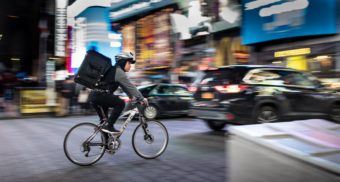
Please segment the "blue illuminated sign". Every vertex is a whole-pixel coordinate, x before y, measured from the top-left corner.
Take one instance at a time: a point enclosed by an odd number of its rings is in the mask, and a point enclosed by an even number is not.
[[[74,43],[77,48],[75,52],[73,53],[71,61],[71,65],[73,72],[77,72],[77,70],[82,62],[87,50],[95,50],[111,59],[113,66],[115,63],[115,56],[122,51],[122,35],[117,31],[111,30],[111,26],[110,22],[109,13],[110,12],[109,8],[101,7],[90,7],[85,10],[79,14],[76,18],[86,18],[82,26],[78,27],[78,29],[83,29],[84,34],[81,40],[76,40]],[[83,49],[79,49],[79,46],[84,46]],[[77,39],[77,36],[74,38]]]
[[[261,0],[242,0],[243,19],[242,26],[242,44],[252,44],[272,40],[293,37],[315,35],[335,34],[337,31],[337,24],[336,20],[337,12],[337,4],[336,0]]]

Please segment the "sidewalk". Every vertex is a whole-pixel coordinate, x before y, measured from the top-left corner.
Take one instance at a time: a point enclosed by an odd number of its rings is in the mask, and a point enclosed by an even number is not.
[[[14,119],[31,118],[39,118],[43,117],[56,118],[60,118],[72,116],[85,116],[96,115],[96,113],[94,110],[90,109],[85,113],[82,113],[79,108],[75,107],[74,109],[73,107],[73,112],[64,116],[56,116],[56,114],[54,113],[40,113],[24,114],[20,114],[20,112],[18,106],[14,105],[12,105],[10,110],[6,110],[0,111],[0,120]]]
[[[288,122],[263,124],[243,126],[234,126],[230,128],[231,136],[228,141],[230,164],[230,171],[232,182],[270,181],[275,177],[277,182],[291,181],[292,182],[306,181],[313,182],[323,181],[332,182],[339,181],[340,177],[340,125],[326,120],[316,119],[303,120]],[[243,173],[238,173],[241,169]]]

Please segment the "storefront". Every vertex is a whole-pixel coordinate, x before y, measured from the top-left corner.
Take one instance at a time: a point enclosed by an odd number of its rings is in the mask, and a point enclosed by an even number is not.
[[[203,35],[201,36],[197,36],[186,40],[182,40],[182,44],[180,50],[181,54],[177,63],[175,71],[177,75],[177,79],[179,83],[189,84],[195,81],[196,78],[199,78],[199,74],[203,71],[215,67],[215,51],[214,47],[208,44],[208,36],[212,35]]]
[[[202,71],[220,66],[236,64],[248,64],[249,52],[249,48],[246,46],[241,44],[240,32],[241,16],[241,6],[238,1],[232,0],[217,0],[205,1],[191,0],[189,1],[181,1],[183,11],[177,13],[172,16],[174,23],[173,31],[179,34],[178,41],[182,41],[181,49],[179,49],[182,54],[177,60],[178,71],[179,77],[179,81],[188,82],[190,77],[198,77]]]
[[[51,91],[47,90],[44,88],[35,87],[33,88],[18,88],[20,112],[21,115],[29,114],[46,113],[54,113],[58,112],[59,107],[59,104],[53,103],[48,103],[48,98]]]
[[[219,66],[230,65],[245,64],[249,64],[249,47],[241,44],[240,32],[238,28],[232,30],[228,30],[235,33],[220,33],[216,35],[213,35],[218,39],[214,42],[216,49],[216,65]],[[232,35],[235,34],[237,35]]]
[[[335,0],[323,1],[313,0],[305,1],[283,2],[275,4],[269,2],[266,4],[257,4],[251,0],[245,0],[243,3],[243,18],[242,43],[252,47],[250,58],[251,62],[255,64],[268,64],[282,66],[309,72],[319,77],[326,79],[332,79],[337,82],[340,75],[340,47],[339,20],[337,10],[339,3]],[[273,6],[284,7],[281,12],[275,11]],[[319,7],[323,7],[321,10]]]
[[[260,52],[256,53],[257,61],[258,64],[269,64],[287,67],[299,70],[304,71],[310,72],[319,77],[324,78],[336,78],[340,76],[340,70],[339,72],[340,64],[339,54],[340,48],[340,41],[334,42],[329,42],[313,44],[303,44],[297,41],[296,46],[289,46],[281,48],[277,48],[270,50],[265,50],[271,47],[267,47]],[[310,40],[305,42],[307,43],[311,41]]]
[[[133,79],[140,80],[147,79],[154,80],[159,77],[162,79],[169,79],[168,74],[172,65],[174,55],[173,50],[173,45],[171,41],[171,30],[170,15],[177,8],[177,4],[171,0],[161,0],[157,1],[144,1],[142,2],[138,1],[120,2],[112,5],[110,11],[110,17],[112,25],[112,29],[120,31],[122,34],[122,48],[124,52],[135,52],[137,61],[134,72],[140,72],[137,74],[135,73],[131,76],[138,75]],[[145,78],[142,77],[146,74]]]

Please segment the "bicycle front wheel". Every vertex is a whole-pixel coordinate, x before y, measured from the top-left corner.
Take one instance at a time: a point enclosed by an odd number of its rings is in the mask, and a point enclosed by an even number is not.
[[[105,137],[103,132],[98,129],[97,125],[90,123],[80,123],[71,128],[66,135],[64,141],[64,151],[66,156],[69,160],[75,164],[83,166],[91,165],[97,162],[102,157],[105,152],[105,146],[106,142]]]
[[[169,138],[168,133],[166,128],[161,122],[157,121],[147,121],[146,124],[140,123],[136,128],[133,134],[132,139],[132,144],[135,152],[141,157],[145,159],[152,159],[156,158],[162,154],[165,150],[168,144]]]

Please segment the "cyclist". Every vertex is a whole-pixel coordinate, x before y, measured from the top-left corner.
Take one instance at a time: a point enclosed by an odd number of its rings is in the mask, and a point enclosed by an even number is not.
[[[136,59],[135,61],[134,56],[131,52],[129,53],[121,53],[115,56],[116,65],[110,68],[108,72],[104,77],[100,86],[99,89],[93,89],[88,97],[90,102],[97,112],[100,118],[101,122],[103,122],[103,114],[108,117],[108,109],[113,106],[113,110],[108,118],[108,125],[104,126],[103,131],[115,132],[119,132],[114,126],[115,122],[119,117],[123,110],[125,106],[125,102],[116,95],[113,94],[117,89],[120,86],[125,93],[131,98],[135,98],[137,102],[139,102],[143,105],[147,105],[148,103],[147,99],[143,97],[143,96],[138,90],[130,81],[127,76],[125,72],[129,72],[131,68],[131,64],[136,64]],[[101,106],[104,112],[105,113],[101,113],[99,106]]]

